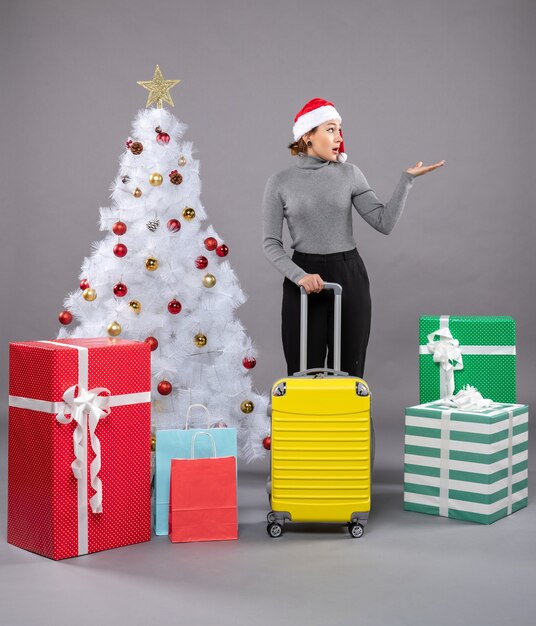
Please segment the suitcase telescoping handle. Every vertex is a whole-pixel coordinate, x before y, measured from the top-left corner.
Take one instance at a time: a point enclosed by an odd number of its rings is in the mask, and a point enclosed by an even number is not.
[[[340,284],[336,283],[324,282],[324,290],[334,290],[334,347],[333,370],[325,369],[313,370],[316,371],[339,373],[341,365],[341,310],[342,288]],[[308,296],[304,287],[300,285],[301,297],[300,334],[300,370],[299,374],[303,374],[307,369],[307,344],[308,326],[307,322],[308,318]]]

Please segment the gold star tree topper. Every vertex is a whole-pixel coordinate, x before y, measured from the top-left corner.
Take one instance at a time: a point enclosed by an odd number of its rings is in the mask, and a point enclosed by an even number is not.
[[[158,65],[156,67],[152,81],[137,81],[137,83],[149,91],[146,107],[147,109],[156,102],[158,108],[163,108],[163,101],[172,106],[175,106],[169,92],[171,88],[178,84],[181,80],[165,80]]]

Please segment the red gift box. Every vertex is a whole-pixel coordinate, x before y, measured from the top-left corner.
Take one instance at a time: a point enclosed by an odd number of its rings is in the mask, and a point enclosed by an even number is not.
[[[149,344],[118,339],[96,338],[10,343],[8,463],[8,518],[7,539],[9,543],[56,560],[150,540],[150,451],[151,413],[150,396],[151,378],[150,349]]]

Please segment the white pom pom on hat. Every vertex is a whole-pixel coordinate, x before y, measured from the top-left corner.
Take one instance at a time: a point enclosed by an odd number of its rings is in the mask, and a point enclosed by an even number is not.
[[[338,119],[340,122],[342,119],[332,103],[320,98],[315,98],[307,102],[294,118],[293,135],[295,141],[297,141],[306,133],[321,124],[332,119]],[[340,141],[339,152],[337,156],[337,161],[343,163],[347,160],[347,156],[344,150],[344,141]]]

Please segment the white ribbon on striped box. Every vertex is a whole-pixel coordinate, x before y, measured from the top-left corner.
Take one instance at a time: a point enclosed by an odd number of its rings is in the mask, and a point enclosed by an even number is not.
[[[449,503],[449,479],[450,469],[449,465],[450,447],[450,435],[451,421],[450,419],[453,409],[448,409],[441,412],[440,465],[440,469],[439,516],[448,517]],[[513,420],[514,416],[512,410],[508,410],[508,455],[507,478],[507,507],[508,515],[512,514],[512,456]],[[471,409],[476,413],[479,409]]]
[[[454,469],[474,472],[476,468],[468,469],[473,463],[450,460],[451,450],[471,452],[485,446],[485,444],[465,444],[459,441],[452,445],[451,434],[453,429],[464,432],[475,432],[469,422],[465,427],[462,421],[453,426],[451,418],[453,412],[484,414],[495,416],[500,413],[507,415],[507,435],[506,458],[487,468],[490,474],[503,468],[507,470],[504,482],[507,493],[505,498],[501,500],[502,506],[506,505],[507,515],[511,514],[514,500],[513,489],[513,473],[514,457],[513,450],[515,441],[520,442],[527,439],[527,433],[521,433],[514,437],[514,422],[519,419],[527,421],[527,413],[519,414],[516,419],[513,411],[524,405],[506,405],[487,401],[487,406],[459,408],[452,402],[441,400],[412,408],[431,408],[441,411],[439,423],[440,434],[437,440],[439,456],[436,467],[440,470],[437,482],[439,496],[429,497],[421,496],[420,499],[427,499],[431,505],[435,499],[439,508],[439,515],[449,517],[449,508],[460,509],[460,501],[453,502],[449,495],[450,489],[472,489],[467,485],[462,486],[459,480],[450,480],[450,471]],[[405,418],[410,425],[428,428],[432,427],[428,418],[409,415]],[[421,464],[432,461],[431,457],[415,457],[405,454],[405,462]],[[413,445],[423,445],[423,438],[416,436],[405,437]],[[527,451],[517,453],[517,462],[526,457]],[[405,476],[409,482],[413,482],[417,476],[410,474]],[[520,478],[528,476],[525,470],[515,475]],[[412,494],[405,493],[405,497],[413,498]],[[423,484],[431,484],[426,479]],[[456,395],[463,396],[463,391]],[[522,494],[518,492],[517,499]]]
[[[93,513],[102,513],[102,482],[98,476],[101,466],[101,455],[100,442],[95,432],[99,421],[110,414],[112,407],[150,402],[151,396],[150,391],[112,396],[107,388],[88,389],[88,348],[54,341],[42,341],[40,342],[78,350],[78,384],[67,389],[63,395],[63,402],[52,402],[17,396],[9,396],[9,406],[47,413],[54,413],[58,422],[64,424],[76,421],[76,426],[73,432],[73,446],[75,458],[71,465],[77,484],[78,555],[88,554],[88,499],[87,484],[88,462],[88,441],[87,432],[89,427],[89,444],[95,456],[90,466],[90,483],[95,492],[89,501]]]

